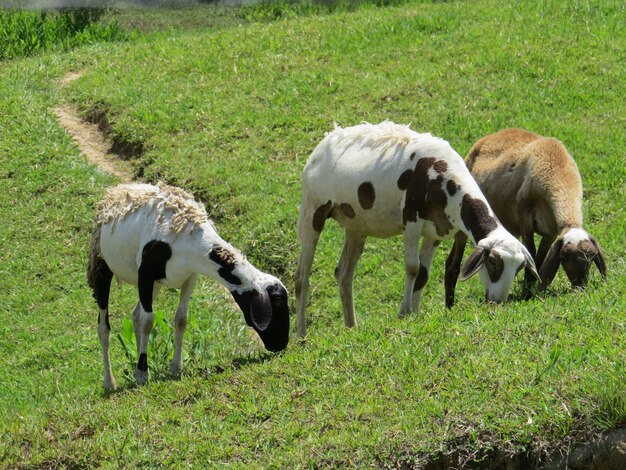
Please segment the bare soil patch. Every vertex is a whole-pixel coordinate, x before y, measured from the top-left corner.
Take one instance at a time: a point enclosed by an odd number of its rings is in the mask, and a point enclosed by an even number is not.
[[[75,141],[89,162],[97,166],[102,170],[116,176],[123,182],[130,182],[133,178],[132,166],[115,152],[115,145],[107,139],[97,123],[90,123],[81,118],[76,108],[69,106],[59,106],[51,109],[61,125]],[[60,79],[59,83],[63,86],[83,76],[83,71],[72,71]]]
[[[60,79],[60,84],[65,85],[79,78],[83,75],[83,71],[74,71],[67,73],[65,76]]]
[[[132,179],[132,170],[130,164],[119,159],[115,154],[110,152],[112,145],[102,134],[98,129],[98,125],[89,123],[81,119],[76,109],[69,106],[52,108],[52,110],[65,130],[71,135],[89,162],[97,166],[102,170],[116,176],[123,182],[130,182]]]

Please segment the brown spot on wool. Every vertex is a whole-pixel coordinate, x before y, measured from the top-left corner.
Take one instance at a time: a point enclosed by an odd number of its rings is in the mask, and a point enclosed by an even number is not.
[[[446,172],[448,168],[448,163],[443,160],[439,160],[434,163],[433,167],[437,173],[444,173]]]
[[[397,183],[400,190],[406,191],[405,200],[405,205],[403,209],[403,224],[416,221],[418,217],[433,222],[438,235],[445,236],[453,227],[444,211],[447,206],[447,196],[443,189],[444,177],[441,173],[434,179],[429,179],[428,170],[438,162],[443,162],[431,157],[425,157],[419,159],[414,170],[406,170],[399,178]],[[440,169],[444,166],[439,164]]]
[[[460,185],[457,184],[454,180],[450,179],[448,181],[446,186],[448,191],[449,195],[452,196],[460,189]]]
[[[317,208],[313,216],[312,226],[315,231],[320,232],[324,229],[325,222],[329,215],[331,210],[332,202],[329,200],[327,203]]]
[[[372,208],[374,204],[375,198],[375,192],[373,184],[370,182],[364,182],[359,186],[357,191],[359,203],[363,209],[367,210]]]
[[[490,252],[487,258],[485,263],[486,267],[490,280],[494,283],[498,282],[504,270],[504,263],[502,258],[499,254],[494,252]]]
[[[345,216],[351,219],[355,217],[356,215],[354,209],[350,204],[346,203],[341,203],[339,206],[340,209]]]
[[[470,231],[475,242],[483,239],[493,230],[497,228],[498,224],[497,220],[489,213],[489,207],[484,201],[474,198],[468,194],[464,194],[461,206],[461,218],[466,228]]]

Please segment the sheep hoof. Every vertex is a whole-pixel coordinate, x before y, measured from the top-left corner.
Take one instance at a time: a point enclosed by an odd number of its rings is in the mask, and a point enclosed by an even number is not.
[[[182,366],[173,362],[170,365],[169,372],[171,376],[175,378],[179,378],[181,373]]]
[[[139,369],[135,369],[134,375],[136,380],[137,384],[141,386],[145,385],[148,381],[148,371],[143,371]]]
[[[408,315],[412,313],[412,310],[410,309],[406,309],[402,308],[399,312],[398,314],[398,318],[402,319],[407,317]]]
[[[108,378],[104,378],[104,388],[109,392],[115,391],[117,387],[115,379],[112,377]]]
[[[527,301],[527,300],[531,300],[534,296],[534,292],[533,294],[532,290],[528,289],[529,290],[523,290],[521,294],[521,299]]]

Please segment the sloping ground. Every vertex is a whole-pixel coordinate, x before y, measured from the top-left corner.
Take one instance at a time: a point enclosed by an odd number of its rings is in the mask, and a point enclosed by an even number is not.
[[[117,177],[122,182],[129,182],[132,178],[132,167],[113,151],[114,144],[107,140],[103,123],[89,122],[80,117],[77,109],[68,105],[51,108],[56,116],[60,125],[68,132],[88,161],[102,170]],[[82,72],[70,71],[58,81],[63,87],[82,76]]]
[[[541,10],[546,19],[536,27],[514,15],[507,37],[525,63],[517,64],[503,45],[502,61],[463,62],[465,45],[482,52],[493,46],[494,37],[480,39],[504,20],[479,1],[451,25],[448,21],[458,4],[297,21],[211,35],[197,34],[16,64],[0,71],[2,81],[0,159],[0,217],[13,223],[0,225],[0,272],[7,296],[1,306],[0,377],[0,460],[6,467],[185,466],[447,468],[530,468],[552,459],[556,468],[621,468],[623,435],[616,431],[614,461],[603,460],[604,446],[575,449],[624,423],[624,283],[616,274],[625,269],[623,187],[621,104],[613,98],[624,94],[612,56],[622,49],[603,39],[615,22],[609,8],[575,14],[578,22],[592,21],[593,37],[578,30],[562,39],[553,26],[561,11]],[[306,156],[337,115],[341,124],[391,115],[400,122],[419,121],[458,141],[454,145],[465,150],[484,130],[533,115],[532,125],[562,137],[577,158],[586,183],[586,219],[608,255],[610,276],[605,284],[594,279],[587,292],[570,292],[562,277],[546,297],[494,307],[481,304],[478,283],[461,288],[459,307],[447,312],[442,307],[441,268],[436,265],[421,315],[401,321],[396,318],[402,261],[399,241],[369,242],[356,282],[359,330],[342,328],[333,273],[342,234],[330,226],[316,261],[309,338],[277,356],[262,355],[240,331],[243,322],[214,291],[201,286],[192,309],[208,320],[190,333],[185,347],[190,356],[182,381],[170,381],[158,364],[167,364],[167,351],[156,361],[150,386],[135,390],[119,342],[111,354],[123,390],[108,397],[101,393],[101,360],[95,332],[95,309],[84,281],[85,254],[91,225],[92,205],[112,179],[82,163],[75,146],[47,110],[69,100],[94,120],[106,118],[109,134],[130,148],[141,143],[145,151],[132,163],[151,181],[159,177],[205,194],[223,216],[222,225],[250,248],[251,258],[289,277],[297,254],[293,233],[298,200],[298,176]],[[59,92],[50,88],[66,71],[86,67],[85,76]],[[551,75],[549,67],[580,50],[597,62],[580,61]],[[124,294],[112,321],[113,331],[121,331],[121,313],[135,298]],[[430,54],[425,61],[401,41],[417,37]],[[166,313],[175,307],[175,297],[166,298]],[[332,44],[346,46],[334,57]],[[516,80],[529,86],[520,93]],[[314,43],[334,34],[330,43]],[[474,74],[478,83],[463,81]],[[527,96],[542,96],[541,104]]]
[[[424,470],[442,470],[462,468],[474,468],[520,470],[537,467],[547,470],[567,468],[573,470],[618,470],[626,467],[626,429],[619,429],[592,437],[590,442],[558,450],[552,450],[553,455],[546,454],[544,449],[537,451],[513,453],[496,448],[489,450],[471,450],[460,443],[451,446],[449,451],[424,457],[423,466]],[[97,125],[82,119],[75,108],[65,107],[52,108],[61,126],[70,134],[88,161],[102,170],[117,177],[125,183],[132,180],[132,172],[125,159],[111,151],[112,145]],[[81,74],[71,72],[61,79],[61,84],[66,84],[75,79],[80,78]],[[383,468],[392,468],[388,463],[380,462]],[[106,120],[106,116],[100,117]]]
[[[129,182],[132,178],[132,174],[127,165],[123,165],[123,161],[117,156],[111,153],[111,144],[99,130],[97,124],[90,123],[80,118],[76,109],[71,107],[66,106],[53,108],[52,110],[57,117],[61,126],[63,126],[76,142],[82,153],[87,159],[91,163],[97,166],[104,171],[117,177],[123,182]]]

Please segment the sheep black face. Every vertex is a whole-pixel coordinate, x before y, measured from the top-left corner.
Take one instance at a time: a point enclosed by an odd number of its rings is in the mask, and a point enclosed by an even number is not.
[[[287,346],[289,338],[289,322],[288,295],[286,289],[279,281],[268,285],[242,292],[232,291],[231,293],[242,311],[246,322],[250,326],[257,332],[263,342],[266,349],[273,352],[281,351]]]

